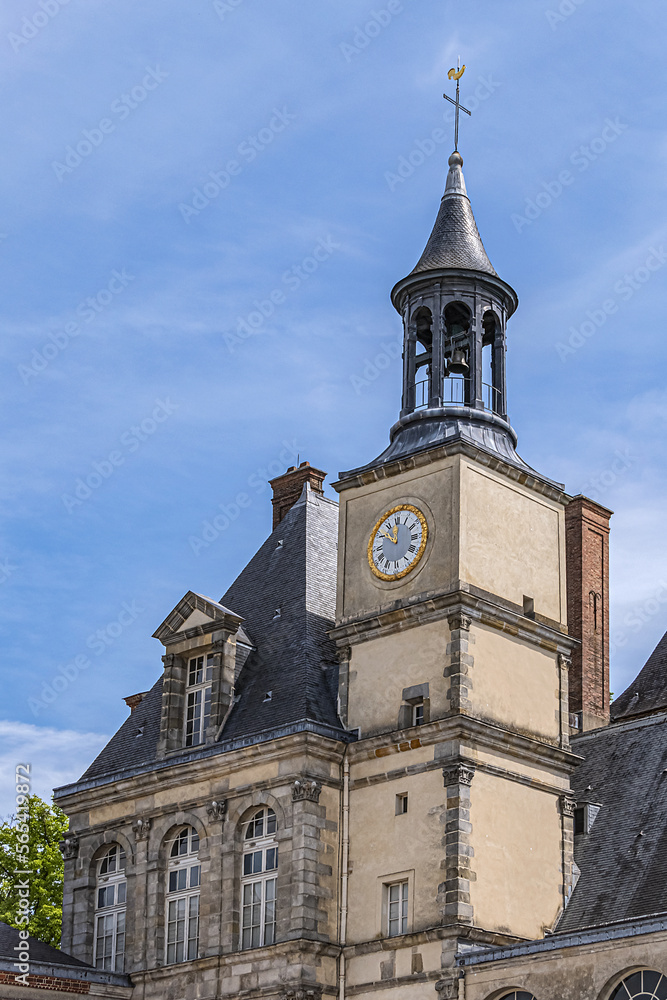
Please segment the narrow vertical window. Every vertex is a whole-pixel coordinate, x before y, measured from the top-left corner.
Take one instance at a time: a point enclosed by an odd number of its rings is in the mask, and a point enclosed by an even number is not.
[[[125,876],[126,858],[125,853],[119,845],[115,844],[108,849],[97,864],[94,963],[95,967],[105,971],[122,972],[124,968],[126,900],[126,880]]]
[[[210,653],[190,658],[188,665],[188,673],[186,691],[185,730],[185,746],[194,746],[204,742],[207,728],[210,722],[213,664],[214,655]]]
[[[242,896],[242,936],[241,947],[245,949],[261,947],[275,943],[276,925],[276,896],[278,857],[278,848],[275,840],[276,828],[276,816],[273,810],[265,807],[257,811],[248,823],[245,829],[241,892]]]
[[[414,704],[412,708],[412,722],[413,726],[420,726],[424,724],[425,720],[424,707],[423,699]]]
[[[195,960],[198,956],[199,934],[199,914],[201,867],[198,861],[199,839],[197,832],[191,827],[184,827],[177,834],[171,846],[168,869],[167,906],[166,963],[170,964]]]
[[[387,885],[387,898],[388,936],[395,936],[407,933],[408,925],[408,882],[404,881]]]

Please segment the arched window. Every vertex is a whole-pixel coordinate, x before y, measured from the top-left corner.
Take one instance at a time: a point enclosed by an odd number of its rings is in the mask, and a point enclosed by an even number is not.
[[[276,891],[278,860],[278,849],[275,838],[277,824],[275,812],[271,808],[263,807],[254,813],[244,830],[244,848],[242,866],[242,949],[249,949],[273,944],[275,940],[276,918]]]
[[[201,867],[198,861],[199,837],[196,831],[191,827],[186,826],[178,831],[169,851],[166,918],[167,927],[166,944],[166,963],[170,964],[193,960],[198,957],[199,934],[199,901],[201,877]]]
[[[667,977],[656,971],[643,970],[634,973],[623,979],[610,996],[610,1000],[628,1000],[632,998],[638,1000],[667,1000]]]
[[[530,993],[526,991],[514,991],[510,993],[504,994],[500,1000],[535,1000],[535,997]]]
[[[126,858],[125,852],[117,843],[106,850],[97,863],[96,882],[94,963],[96,968],[106,971],[122,972],[124,967],[125,925],[126,905],[126,880],[125,876]]]

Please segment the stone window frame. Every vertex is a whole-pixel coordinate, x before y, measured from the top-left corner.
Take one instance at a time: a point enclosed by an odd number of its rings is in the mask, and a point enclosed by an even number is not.
[[[76,876],[73,880],[73,898],[70,948],[76,948],[78,957],[94,966],[97,888],[97,871],[99,862],[108,849],[116,844],[124,851],[126,859],[125,878],[127,883],[125,908],[126,912],[124,966],[128,966],[128,943],[131,939],[134,915],[133,904],[133,885],[135,874],[135,856],[134,845],[121,830],[111,829],[81,840],[80,859]]]
[[[240,950],[245,951],[273,945],[276,940],[277,918],[277,891],[280,857],[280,851],[278,841],[278,820],[274,809],[270,806],[262,806],[250,813],[244,824],[240,894],[240,929],[239,940]],[[245,925],[246,898],[246,888],[256,885],[261,886],[260,911],[260,940],[258,944],[252,944],[253,924],[248,929]],[[248,827],[261,816],[263,833],[258,836],[248,836]],[[248,859],[252,859],[251,864],[254,868],[254,860],[259,853],[261,859],[260,870],[256,872],[246,871]],[[266,916],[269,902],[273,902],[273,920],[267,923]],[[246,930],[250,930],[251,942],[246,943]],[[266,940],[267,924],[271,929],[268,935],[270,940]],[[273,892],[272,901],[269,895]],[[269,832],[269,826],[274,827]]]
[[[225,898],[224,913],[228,921],[223,937],[229,944],[222,950],[226,953],[249,954],[253,949],[242,949],[242,884],[244,837],[246,826],[252,815],[263,807],[270,807],[276,813],[276,831],[275,838],[278,848],[279,864],[277,876],[275,944],[288,939],[290,933],[291,913],[289,903],[292,880],[292,850],[293,830],[292,817],[286,806],[286,802],[265,790],[257,790],[240,799],[227,818],[223,842],[223,894]]]
[[[210,875],[210,842],[208,830],[203,820],[195,812],[186,811],[164,817],[156,823],[150,837],[148,857],[148,891],[155,902],[155,919],[147,932],[153,939],[147,946],[153,953],[156,967],[165,967],[167,950],[166,946],[167,930],[166,924],[168,888],[169,855],[176,833],[186,826],[191,826],[199,836],[199,849],[198,856],[201,872],[198,958],[206,957],[207,928],[206,923],[209,907],[209,894],[214,888]],[[219,899],[215,904],[219,909]]]
[[[385,874],[378,877],[378,884],[376,918],[376,934],[382,938],[398,938],[413,932],[414,924],[415,880],[415,869]],[[399,934],[389,935],[389,890],[391,885],[406,883],[408,887],[407,912],[407,929]]]
[[[197,960],[200,956],[201,880],[201,862],[199,858],[200,840],[198,832],[194,826],[187,824],[176,828],[174,835],[167,842],[167,864],[165,894],[165,942],[164,961],[165,965],[174,965]],[[175,957],[169,961],[169,950],[172,944],[169,940],[170,910],[173,904],[186,899],[186,911],[184,923],[184,953],[182,958]],[[191,938],[190,925],[193,916],[190,912],[191,902],[195,897],[197,901],[197,912],[195,917],[197,926],[195,955],[191,957],[188,953]],[[186,884],[181,888],[171,888],[172,876],[178,872],[186,872]],[[183,841],[184,832],[186,837],[186,852],[174,854],[174,847]],[[173,942],[175,951],[178,942]],[[196,880],[196,885],[192,885],[192,880]],[[193,843],[196,837],[196,847]]]
[[[126,868],[127,864],[127,856],[124,848],[117,840],[105,846],[103,851],[97,851],[98,857],[95,863],[94,914],[93,933],[93,956],[92,963],[95,968],[103,971],[123,973],[124,969],[126,948],[127,884]],[[98,946],[99,937],[98,929],[100,921],[112,917],[113,923],[111,934],[112,947],[111,966],[99,965]],[[100,905],[100,895],[109,891],[113,891],[113,903]],[[114,854],[114,871],[101,872],[102,865]],[[123,939],[122,949],[118,950],[118,937],[121,932]],[[122,915],[122,932],[118,931],[118,923]]]

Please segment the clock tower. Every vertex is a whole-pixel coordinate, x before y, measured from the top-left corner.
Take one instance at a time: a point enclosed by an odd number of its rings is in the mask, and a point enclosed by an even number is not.
[[[517,437],[509,422],[505,370],[507,323],[519,304],[515,291],[494,270],[480,237],[466,189],[460,153],[451,154],[445,190],[432,233],[415,268],[393,288],[392,299],[404,328],[402,405],[385,452],[365,466],[339,474],[340,518],[336,640],[340,660],[339,711],[344,724],[359,737],[349,749],[349,916],[345,933],[350,952],[349,983],[365,981],[360,948],[391,950],[391,961],[380,977],[401,978],[421,969],[431,977],[450,962],[462,939],[492,942],[538,937],[554,925],[573,887],[571,777],[576,758],[569,750],[568,667],[573,644],[566,625],[565,507],[569,499],[561,486],[529,467],[516,453]],[[368,899],[376,899],[374,926],[368,926]]]

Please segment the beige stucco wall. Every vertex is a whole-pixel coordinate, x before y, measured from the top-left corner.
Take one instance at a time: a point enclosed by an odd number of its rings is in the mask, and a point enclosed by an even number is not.
[[[442,775],[440,769],[351,790],[350,799],[350,858],[348,943],[353,944],[381,937],[383,930],[382,908],[384,883],[406,878],[410,885],[409,908],[409,928],[412,932],[436,925],[441,921],[436,897],[438,885],[442,878],[440,863],[445,853],[441,842],[445,827],[440,820],[446,803]],[[396,794],[408,792],[408,814],[395,815]],[[406,765],[408,760],[391,758],[392,766]],[[399,755],[408,759],[413,762],[413,754]],[[388,758],[384,758],[382,763],[386,768]]]
[[[534,599],[536,613],[557,621],[566,622],[564,507],[517,484],[496,473],[462,460],[460,479],[460,576],[462,580],[521,606],[525,595]]]
[[[402,691],[409,686],[429,683],[430,719],[441,717],[449,709],[446,697],[447,684],[443,671],[447,661],[446,650],[450,630],[445,619],[370,640],[353,646],[349,670],[349,701],[348,724],[350,728],[360,727],[363,735],[390,730],[397,727],[399,711],[402,703]]]
[[[470,900],[474,908],[474,924],[485,929],[530,938],[541,937],[545,928],[553,926],[562,902],[561,845],[561,824],[557,795],[516,782],[480,771],[475,774],[471,788],[470,820],[472,825],[471,844],[474,851],[472,866],[477,878],[470,884]]]
[[[550,740],[557,740],[560,729],[559,709],[560,701],[558,655],[522,639],[483,625],[474,624],[471,633],[475,641],[470,645],[475,664],[471,667],[472,689],[470,693],[473,715]]]

